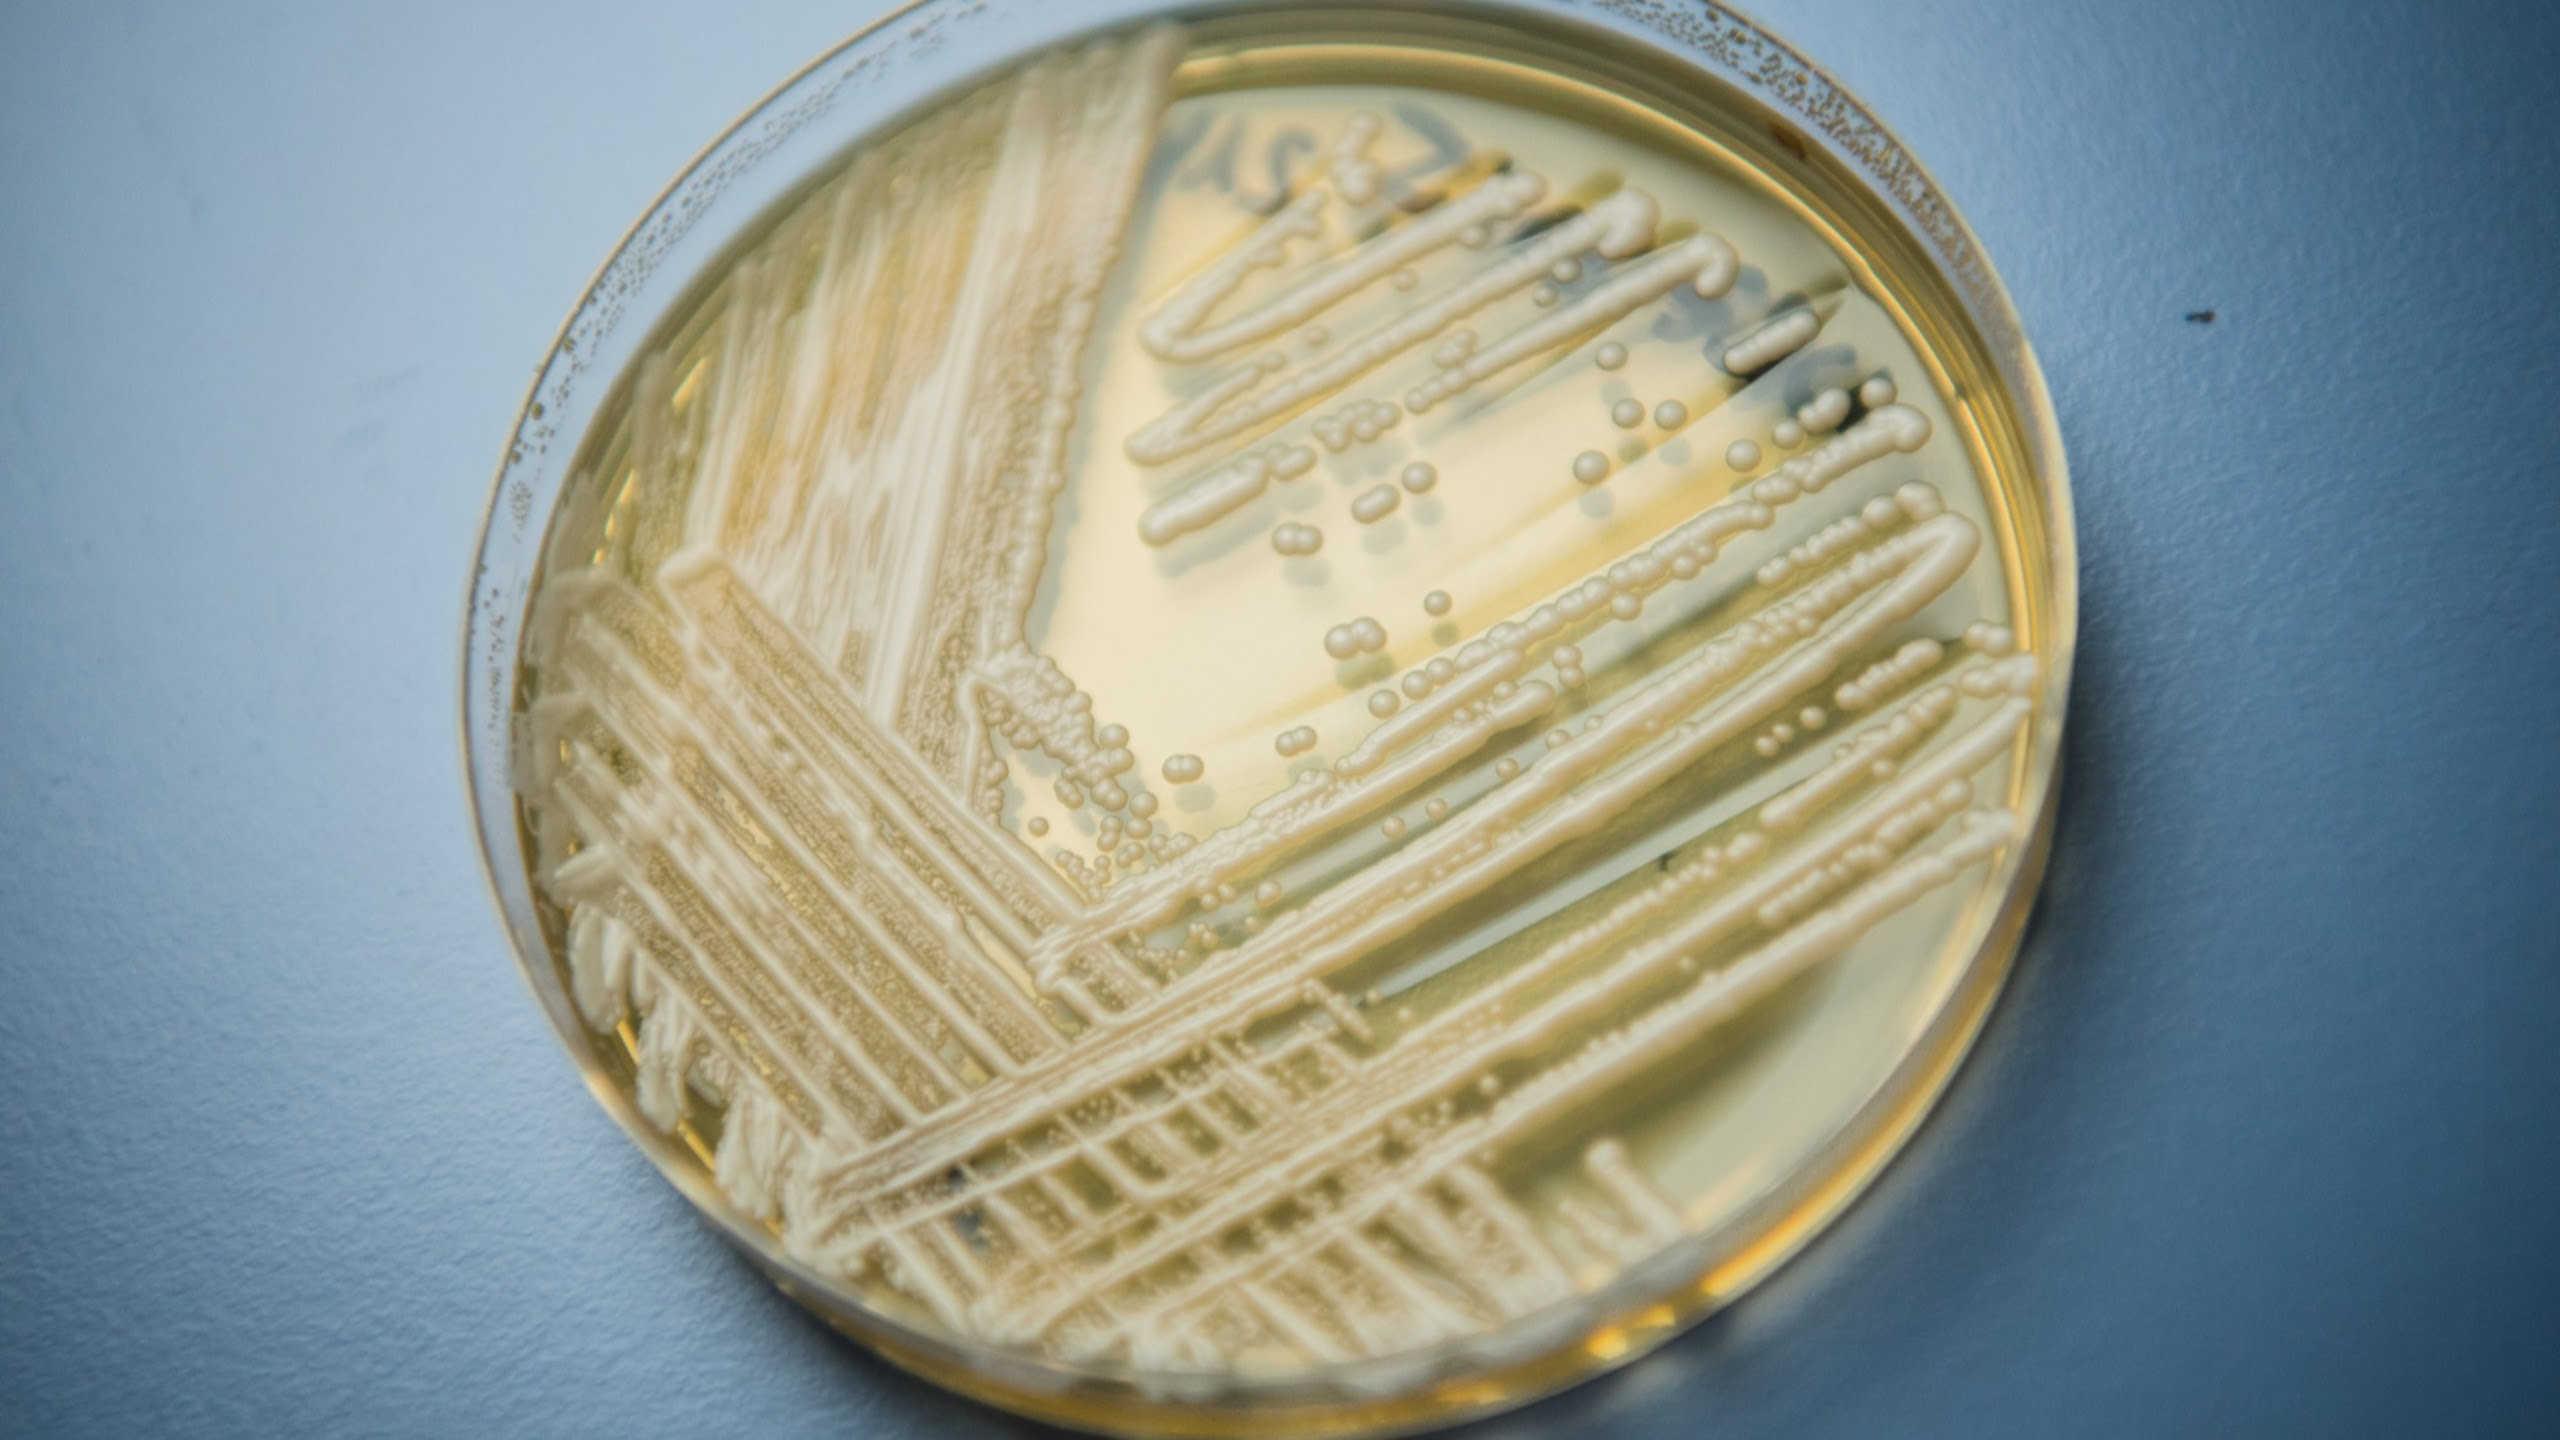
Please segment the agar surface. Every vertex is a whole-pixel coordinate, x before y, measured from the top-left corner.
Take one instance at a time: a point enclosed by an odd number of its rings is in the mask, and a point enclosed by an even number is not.
[[[1990,607],[2004,592],[1965,461],[1891,325],[1845,281],[1773,287],[1749,244],[1631,182],[1595,189],[1415,103],[1180,96],[1181,36],[1162,30],[1053,57],[926,116],[796,203],[691,323],[637,365],[627,408],[561,519],[528,641],[523,791],[539,890],[557,910],[574,1001],[598,1035],[627,1048],[637,1106],[653,1125],[698,1136],[722,1192],[807,1266],[959,1335],[1068,1361],[1158,1372],[1284,1372],[1484,1335],[1585,1294],[1703,1224],[1701,1188],[1629,1139],[1607,1098],[1683,1072],[1727,1026],[1926,898],[1958,892],[2021,834],[2001,779],[2033,720],[2038,667]],[[1190,707],[1132,702],[1158,682],[1199,693]]]

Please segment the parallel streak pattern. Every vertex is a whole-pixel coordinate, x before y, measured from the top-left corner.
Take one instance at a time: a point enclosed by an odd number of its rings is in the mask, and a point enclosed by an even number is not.
[[[1843,283],[1763,287],[1727,240],[1673,216],[1631,179],[1564,190],[1492,151],[1384,161],[1386,122],[1362,113],[1224,247],[1128,305],[1132,352],[1171,376],[1134,428],[1082,422],[1105,293],[1158,153],[1180,37],[1159,30],[1048,59],[919,121],[812,192],[724,287],[710,337],[642,362],[617,494],[654,485],[679,502],[554,558],[528,633],[522,781],[537,882],[561,923],[572,998],[604,1044],[623,1044],[649,1122],[713,1139],[721,1189],[815,1271],[894,1292],[949,1331],[1053,1358],[1190,1374],[1382,1357],[1550,1314],[1703,1223],[1631,1116],[1596,1101],[1702,1072],[1723,1028],[1924,901],[1992,870],[2020,834],[2006,771],[2030,740],[2046,675],[1978,605],[1996,555],[1971,508],[1914,476],[1946,473],[1953,426],[1878,370],[1804,393],[1797,381],[1854,351],[1876,305]],[[1239,548],[1233,516],[1393,426],[1491,426],[1574,360],[1615,376],[1645,332],[1681,332],[1696,382],[1614,402],[1620,436],[1655,420],[1644,459],[1730,482],[1631,518],[1569,501],[1644,447],[1552,466],[1576,549],[1523,544],[1502,613],[1428,591],[1438,650],[1379,670],[1385,627],[1365,613],[1326,634],[1330,705],[1365,703],[1372,725],[1283,728],[1269,746],[1295,773],[1188,827],[1173,795],[1206,775],[1189,750],[1147,767],[1040,637],[1079,455],[1162,468],[1117,559],[1181,577],[1189,566],[1360,564],[1306,526]],[[1466,486],[1419,462],[1341,477],[1371,556]],[[1032,783],[1056,797],[1085,855],[1024,808]],[[1390,204],[1389,163],[1434,180],[1436,199]],[[1768,454],[1730,429],[1766,409]],[[1714,455],[1669,460],[1715,425]]]

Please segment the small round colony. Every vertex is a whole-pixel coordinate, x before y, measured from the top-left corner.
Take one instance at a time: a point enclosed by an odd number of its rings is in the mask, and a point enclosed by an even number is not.
[[[1324,638],[1324,647],[1329,656],[1338,660],[1347,660],[1383,649],[1388,641],[1383,625],[1374,618],[1364,616],[1329,628]]]
[[[1298,522],[1284,522],[1271,531],[1270,542],[1275,552],[1283,556],[1298,557],[1313,555],[1321,550],[1324,540],[1323,532],[1316,527]]]
[[[1350,507],[1353,518],[1362,524],[1374,524],[1394,512],[1401,502],[1402,494],[1394,485],[1380,483],[1369,488],[1355,498]]]

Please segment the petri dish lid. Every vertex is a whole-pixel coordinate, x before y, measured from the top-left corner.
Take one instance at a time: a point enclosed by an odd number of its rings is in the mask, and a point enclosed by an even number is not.
[[[1133,1434],[1379,1433],[1500,1409],[1637,1356],[1765,1275],[1851,1200],[1923,1117],[1996,997],[2041,871],[2074,630],[2073,549],[2062,449],[2031,352],[1981,250],[1925,172],[1852,96],[1754,23],[1713,6],[923,5],[903,9],[790,80],[694,162],[609,259],[537,377],[496,482],[467,617],[465,751],[489,876],[531,985],[605,1105],[700,1210],[798,1300],[904,1366],[1023,1414]]]

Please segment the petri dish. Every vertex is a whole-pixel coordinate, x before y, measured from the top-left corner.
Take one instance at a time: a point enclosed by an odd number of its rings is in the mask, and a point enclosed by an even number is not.
[[[686,1195],[796,1299],[904,1366],[999,1406],[1090,1429],[1147,1434],[1382,1434],[1494,1411],[1634,1358],[1768,1273],[1852,1199],[1924,1116],[1996,997],[2042,870],[2074,626],[2073,553],[2062,449],[2032,355],[1979,247],[1919,166],[1853,97],[1751,21],[1710,5],[922,5],[898,12],[793,78],[704,153],[624,240],[539,372],[498,477],[469,606],[465,746],[488,871],[528,979],[603,1102]]]

